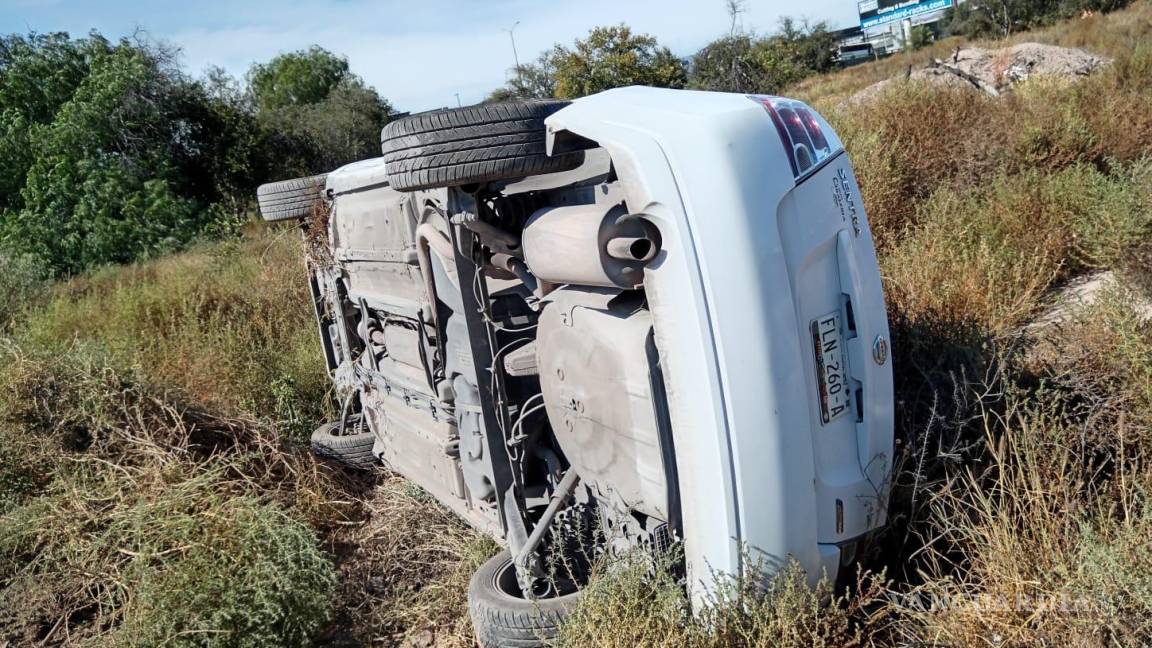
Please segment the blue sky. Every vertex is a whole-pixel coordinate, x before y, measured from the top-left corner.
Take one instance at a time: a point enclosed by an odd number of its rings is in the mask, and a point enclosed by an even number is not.
[[[315,43],[348,57],[353,70],[401,110],[415,111],[456,104],[456,92],[464,104],[477,101],[503,82],[514,60],[507,30],[518,21],[514,34],[521,61],[529,60],[556,42],[569,43],[595,26],[622,22],[652,35],[683,57],[729,29],[724,0],[316,0],[305,1],[278,0],[152,0],[0,0],[0,33],[66,31],[80,36],[95,28],[111,38],[139,31],[179,47],[185,67],[194,74],[211,65],[220,65],[239,77],[251,63]],[[855,0],[810,0],[801,4],[771,0],[748,0],[742,22],[746,29],[771,32],[781,14],[827,20],[834,28],[856,24]]]

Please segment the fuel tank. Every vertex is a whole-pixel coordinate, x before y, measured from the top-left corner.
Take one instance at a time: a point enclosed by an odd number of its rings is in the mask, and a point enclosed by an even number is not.
[[[651,312],[641,307],[635,293],[568,287],[551,293],[540,319],[536,346],[541,388],[551,426],[564,454],[586,485],[590,485],[602,499],[611,499],[619,510],[639,512],[668,522],[668,491],[650,381],[651,371],[645,350],[652,323]]]

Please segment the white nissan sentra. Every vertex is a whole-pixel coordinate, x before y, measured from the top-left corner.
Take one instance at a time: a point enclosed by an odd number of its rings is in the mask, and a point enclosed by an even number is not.
[[[483,646],[546,642],[578,599],[592,562],[622,551],[678,552],[694,597],[706,593],[718,572],[741,573],[750,559],[771,573],[794,559],[815,579],[836,576],[852,561],[859,540],[884,524],[893,448],[893,390],[886,313],[874,245],[850,163],[837,136],[817,112],[786,98],[628,87],[579,99],[489,104],[413,115],[388,124],[382,135],[383,157],[351,164],[325,175],[264,185],[257,196],[269,220],[299,220],[311,243],[307,257],[321,341],[343,412],[312,435],[317,454],[361,468],[379,463],[402,474],[507,548],[475,573],[468,596],[477,636]]]

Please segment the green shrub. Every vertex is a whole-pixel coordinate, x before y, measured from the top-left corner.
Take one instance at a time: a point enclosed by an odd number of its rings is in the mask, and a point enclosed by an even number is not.
[[[100,362],[100,353],[73,346],[67,353],[23,350],[6,346],[0,378],[0,604],[0,639],[20,643],[82,638],[123,645],[305,645],[322,628],[332,608],[336,574],[315,533],[359,513],[354,480],[314,460],[303,445],[284,438],[274,427],[256,421],[214,416],[146,383],[137,372],[116,370]]]
[[[47,290],[47,271],[37,260],[29,256],[9,255],[0,253],[0,330],[5,330],[16,316],[41,298]]]
[[[47,493],[7,513],[0,524],[0,601],[0,632],[8,640],[20,642],[60,640],[69,634],[124,646],[195,645],[268,646],[305,645],[324,622],[331,606],[334,577],[330,561],[320,549],[312,529],[276,505],[220,490],[221,472],[176,465],[132,469],[94,462],[81,465],[56,481]]]
[[[0,250],[32,257],[53,276],[70,276],[105,264],[138,261],[182,249],[203,234],[217,235],[234,230],[238,214],[250,213],[255,187],[268,180],[324,172],[343,164],[379,154],[379,131],[391,112],[389,104],[347,69],[347,61],[321,50],[285,55],[253,67],[252,88],[247,90],[217,67],[200,79],[189,78],[176,62],[176,52],[164,45],[136,39],[112,42],[94,32],[81,39],[62,33],[0,36]]]
[[[10,180],[20,196],[6,195],[0,202],[8,205],[0,219],[0,240],[6,249],[30,255],[55,274],[67,274],[102,263],[128,261],[169,251],[188,242],[203,227],[203,202],[192,197],[178,157],[197,147],[195,128],[188,122],[177,74],[167,67],[164,52],[122,43],[114,46],[98,37],[77,41],[58,36],[5,37],[0,69],[8,69],[0,99],[0,109],[10,116],[8,134],[18,139],[1,145],[4,149],[24,143],[30,152]],[[70,82],[52,90],[50,103],[42,106],[24,86],[39,83],[29,72],[48,76],[57,71]]]

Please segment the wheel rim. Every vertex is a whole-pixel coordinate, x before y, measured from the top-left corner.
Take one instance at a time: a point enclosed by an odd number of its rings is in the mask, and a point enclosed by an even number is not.
[[[493,589],[503,595],[518,600],[530,600],[525,597],[518,581],[515,568],[511,561],[507,561],[493,574],[492,581]],[[535,600],[541,600],[553,599],[574,594],[579,590],[576,584],[571,579],[556,577],[536,580],[541,585],[541,589],[535,592]]]

